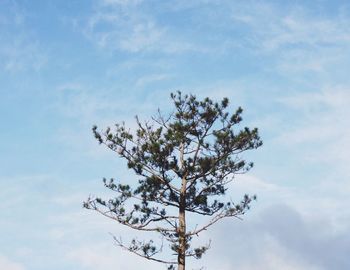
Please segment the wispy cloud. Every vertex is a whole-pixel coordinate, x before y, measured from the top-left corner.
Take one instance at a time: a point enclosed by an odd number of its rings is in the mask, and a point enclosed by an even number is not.
[[[0,60],[2,57],[2,67],[4,71],[11,72],[15,72],[32,70],[37,71],[41,70],[46,64],[48,60],[47,55],[41,50],[40,45],[31,39],[15,37],[15,38],[11,40],[1,41],[0,48]]]
[[[171,78],[171,75],[167,74],[150,74],[152,75],[147,75],[140,78],[136,80],[136,86],[141,87],[142,87],[148,84],[165,80]]]
[[[279,141],[287,141],[293,145],[300,144],[312,144],[316,146],[312,151],[312,159],[335,165],[342,164],[350,176],[350,171],[344,166],[350,162],[349,156],[347,154],[347,150],[350,146],[350,128],[348,124],[348,115],[350,115],[350,110],[348,105],[350,101],[350,91],[348,86],[334,86],[326,86],[322,91],[297,94],[280,100],[285,104],[293,108],[299,120],[282,135]]]
[[[15,1],[7,2],[3,3],[7,8],[7,13],[0,14],[0,63],[1,61],[0,67],[6,72],[33,71],[31,70],[37,71],[41,70],[47,63],[48,59],[48,54],[44,51],[46,51],[37,39],[26,28],[25,22],[26,20],[26,12],[17,5]]]
[[[15,262],[4,256],[0,254],[0,268],[5,270],[25,270],[25,267],[19,263]]]
[[[173,32],[166,24],[158,22],[157,18],[149,12],[143,11],[141,6],[144,1],[134,0],[101,0],[97,9],[93,11],[87,20],[81,22],[79,26],[87,38],[94,42],[100,47],[107,49],[127,52],[132,53],[148,52],[152,53],[156,52],[169,54],[174,53],[180,53],[196,51],[196,52],[205,51],[205,47],[199,45],[182,35],[181,32]]]
[[[260,54],[267,55],[273,58],[277,55],[276,63],[277,69],[285,74],[290,73],[310,71],[315,72],[323,72],[335,67],[335,64],[343,61],[347,51],[350,49],[350,31],[348,26],[350,23],[349,17],[343,16],[342,9],[330,17],[326,17],[319,14],[310,9],[296,5],[287,5],[283,7],[264,2],[252,5],[248,1],[247,3],[238,5],[232,7],[232,17],[233,21],[247,28],[240,43],[251,48]]]
[[[155,14],[148,11],[153,8],[151,3],[139,1],[105,1],[101,0],[94,11],[90,14],[87,20],[81,20],[79,26],[88,38],[100,47],[135,54],[147,52],[156,53],[176,54],[189,52],[194,53],[214,53],[218,55],[244,49],[252,54],[257,54],[261,57],[267,57],[274,62],[273,67],[268,67],[284,74],[307,72],[323,73],[336,65],[344,62],[344,55],[350,48],[350,31],[348,26],[350,21],[340,10],[333,15],[328,17],[322,16],[305,7],[290,4],[283,7],[269,2],[237,2],[223,1],[219,3],[203,1],[194,1],[190,3],[178,2],[172,5],[164,3],[157,5]],[[192,9],[197,9],[200,16],[192,18],[188,23],[188,28],[169,24],[167,20],[161,19],[157,15],[164,13],[174,15],[180,12],[187,12]]]
[[[116,268],[129,270],[138,269],[141,265],[146,268],[160,270],[164,269],[164,266],[157,263],[148,262],[141,258],[136,258],[131,254],[126,251],[120,250],[120,248],[112,245],[98,243],[91,247],[80,247],[70,251],[67,256],[70,260],[75,261],[82,265],[86,269],[94,269],[98,270],[111,269]]]
[[[348,28],[349,19],[342,16],[341,12],[329,18],[320,16],[305,7],[288,5],[284,8],[264,2],[253,6],[248,2],[246,3],[232,6],[232,20],[240,22],[248,28],[246,33],[256,39],[251,39],[252,45],[266,50],[287,49],[289,45],[294,45],[298,48],[305,46],[313,48],[345,45],[348,46],[350,39],[350,32]]]

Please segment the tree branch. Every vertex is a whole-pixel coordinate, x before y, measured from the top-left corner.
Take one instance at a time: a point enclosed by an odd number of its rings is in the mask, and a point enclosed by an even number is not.
[[[117,239],[114,235],[113,237],[118,246],[123,248],[123,249],[132,253],[140,257],[144,258],[148,260],[154,261],[165,264],[177,264],[177,262],[175,261],[166,261],[161,259],[155,258],[153,258],[153,256],[161,251],[161,249],[154,253],[150,255],[145,255],[138,252],[138,251],[124,245],[121,240]]]
[[[236,212],[232,214],[228,214],[227,211],[228,210],[223,210],[222,212],[218,214],[210,220],[207,224],[203,226],[199,229],[196,229],[192,231],[189,231],[186,235],[186,236],[190,236],[197,235],[201,232],[205,230],[209,227],[213,225],[221,219],[222,219],[226,217],[235,217],[241,220],[242,219],[238,216],[242,214],[243,213]]]

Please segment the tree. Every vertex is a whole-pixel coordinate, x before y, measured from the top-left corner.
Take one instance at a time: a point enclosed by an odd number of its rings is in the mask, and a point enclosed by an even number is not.
[[[243,160],[240,154],[251,149],[256,149],[262,145],[257,128],[251,129],[246,127],[238,130],[237,126],[242,120],[240,107],[232,114],[227,113],[229,101],[226,97],[219,103],[206,98],[200,102],[194,95],[184,95],[179,92],[170,94],[175,106],[174,112],[165,118],[159,110],[157,116],[152,118],[152,123],[147,122],[143,123],[136,117],[137,129],[134,133],[126,129],[125,124],[116,124],[114,132],[109,128],[100,132],[94,125],[93,132],[96,139],[127,161],[127,165],[140,179],[132,185],[116,182],[113,178],[109,180],[103,179],[105,186],[116,193],[115,197],[106,201],[100,198],[91,197],[85,202],[84,206],[135,230],[160,233],[161,237],[170,243],[169,247],[177,260],[167,260],[157,257],[163,248],[163,243],[133,239],[129,245],[124,244],[120,238],[113,237],[119,246],[143,258],[167,264],[169,269],[185,270],[186,257],[200,258],[210,245],[191,248],[191,240],[220,220],[229,217],[240,217],[249,209],[251,201],[256,197],[247,195],[237,204],[226,198],[227,184],[233,180],[235,175],[247,172],[254,165]],[[189,227],[189,223],[186,219],[186,215],[197,215],[208,218],[205,225]]]

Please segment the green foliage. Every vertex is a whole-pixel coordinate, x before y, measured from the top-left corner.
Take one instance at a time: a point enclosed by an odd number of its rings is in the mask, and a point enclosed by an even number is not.
[[[86,208],[94,210],[131,228],[143,231],[152,231],[160,233],[170,244],[171,249],[178,255],[191,256],[199,259],[210,246],[206,246],[190,249],[190,243],[193,235],[197,235],[221,219],[227,217],[237,217],[245,213],[254,197],[246,195],[240,203],[235,204],[230,201],[221,201],[227,190],[227,184],[232,181],[235,175],[246,172],[253,167],[253,163],[248,163],[240,157],[242,152],[260,147],[262,145],[257,128],[251,129],[247,127],[240,129],[236,128],[242,121],[242,107],[231,114],[227,112],[229,101],[226,97],[220,102],[215,102],[208,98],[200,101],[193,95],[183,95],[178,92],[171,95],[175,108],[174,112],[165,118],[159,111],[158,116],[153,118],[153,123],[142,123],[136,118],[138,128],[134,133],[125,128],[125,124],[116,124],[113,132],[109,127],[104,131],[100,131],[94,125],[93,132],[96,139],[127,161],[128,168],[134,171],[140,181],[135,185],[127,185],[116,183],[114,179],[108,180],[104,179],[104,183],[107,188],[117,193],[116,197],[106,201],[99,198],[91,198],[83,204]],[[145,258],[169,264],[179,264],[179,261],[168,261],[154,258],[154,255],[161,251],[163,246],[157,248],[152,241],[145,243],[134,240],[128,247],[118,241],[119,245],[134,253]],[[175,215],[169,210],[174,208],[185,213],[189,212],[210,217],[208,223],[202,227],[184,231],[185,226],[180,226],[181,221],[185,222],[185,216]],[[186,240],[181,242],[181,236]]]

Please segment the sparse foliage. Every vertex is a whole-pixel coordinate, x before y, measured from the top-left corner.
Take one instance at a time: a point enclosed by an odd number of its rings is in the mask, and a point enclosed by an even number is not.
[[[262,143],[259,137],[257,129],[237,128],[242,120],[242,109],[238,108],[232,115],[227,112],[229,101],[226,97],[219,103],[207,98],[201,101],[193,95],[184,95],[178,92],[170,95],[175,105],[174,112],[165,118],[158,110],[158,115],[152,119],[152,123],[147,122],[143,123],[136,117],[138,129],[134,133],[126,129],[125,124],[117,124],[113,131],[109,128],[101,132],[94,125],[93,132],[96,139],[127,161],[128,168],[133,170],[139,180],[129,184],[123,184],[111,179],[104,179],[104,186],[117,193],[115,197],[106,201],[100,198],[90,198],[84,203],[84,207],[94,210],[130,228],[141,231],[159,233],[163,239],[170,243],[170,248],[177,259],[172,260],[166,260],[158,256],[163,249],[163,242],[159,245],[153,241],[146,242],[135,239],[129,244],[124,244],[121,239],[114,238],[117,244],[123,248],[137,255],[147,259],[167,264],[169,269],[185,270],[186,257],[201,258],[210,246],[208,245],[192,248],[191,243],[192,238],[196,236],[223,218],[232,217],[239,217],[244,214],[255,197],[245,195],[240,203],[235,204],[224,196],[227,190],[227,184],[233,180],[235,175],[245,173],[252,167],[254,163],[247,163],[241,156],[242,152],[260,147]],[[190,228],[186,218],[188,214],[195,214],[209,217],[206,224]]]

